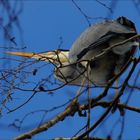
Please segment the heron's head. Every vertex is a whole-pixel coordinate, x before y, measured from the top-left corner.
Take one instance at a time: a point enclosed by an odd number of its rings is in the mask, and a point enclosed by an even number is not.
[[[130,20],[123,16],[119,17],[115,20],[122,25],[135,31],[136,31],[135,24]]]

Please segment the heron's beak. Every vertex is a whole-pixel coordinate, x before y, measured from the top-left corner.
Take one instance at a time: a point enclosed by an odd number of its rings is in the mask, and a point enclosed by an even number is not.
[[[54,50],[56,51],[52,51],[44,53],[35,53],[21,52],[6,52],[6,54],[14,55],[19,56],[32,58],[40,60],[45,61],[56,64],[62,64],[66,62],[69,62],[68,55],[69,55],[69,51],[68,51]]]

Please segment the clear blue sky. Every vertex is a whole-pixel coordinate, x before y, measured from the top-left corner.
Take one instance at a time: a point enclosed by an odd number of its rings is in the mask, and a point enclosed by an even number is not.
[[[74,5],[70,0],[24,0],[24,8],[22,13],[20,16],[20,21],[23,32],[24,44],[27,48],[23,51],[34,52],[42,52],[57,49],[60,43],[62,37],[62,43],[61,48],[65,49],[69,49],[72,44],[84,29],[88,27],[87,22],[84,17]],[[51,109],[51,108],[62,104],[66,102],[73,97],[78,88],[73,86],[67,86],[57,91],[52,95],[47,94],[49,93],[38,93],[33,97],[31,101],[21,108],[14,112],[9,114],[7,114],[5,110],[3,117],[0,120],[1,127],[0,130],[0,140],[6,140],[11,139],[16,136],[31,129],[39,124],[44,113],[37,113],[33,114],[26,118],[23,124],[23,129],[25,130],[17,131],[16,128],[5,126],[12,123],[16,119],[20,119],[26,114],[33,111],[43,109]],[[49,131],[39,134],[32,138],[33,140],[42,139],[51,139],[57,137],[70,137],[74,135],[86,122],[88,118],[83,118],[76,115],[73,117],[69,117],[52,128]],[[115,8],[114,7],[113,15],[110,19],[114,19],[120,16],[125,16],[131,19],[136,25],[138,32],[140,29],[139,21],[140,17],[136,8],[131,0],[119,0]],[[125,126],[123,138],[128,139],[135,139],[140,138],[140,118],[138,113],[127,111],[125,119]],[[102,5],[97,2],[98,1],[92,0],[94,1],[76,1],[79,6],[88,16],[93,17],[107,17],[109,10]],[[102,126],[99,130],[98,127],[96,133],[91,133],[98,137],[106,137],[110,130],[119,116],[119,112],[118,111],[110,117]],[[31,96],[32,92],[27,92],[13,91],[15,99],[8,104],[8,107],[12,109],[16,107],[24,102]],[[49,67],[46,66],[38,71],[37,76],[30,75],[30,80],[35,82],[42,78],[44,78],[48,76],[52,70],[52,68],[49,64]],[[129,104],[138,107],[140,107],[139,101],[140,97],[138,90],[134,92]],[[100,107],[93,110],[91,118],[93,124],[104,110]],[[51,112],[45,115],[44,122],[54,117],[58,112],[63,110],[63,108],[57,111]],[[13,34],[15,37],[19,48],[22,44],[23,45],[20,41],[18,32],[15,27]],[[115,129],[113,133],[113,138],[117,137],[120,130],[119,124]],[[31,70],[35,67],[43,65],[46,62],[42,62],[32,66],[27,70]],[[103,20],[94,20],[89,20],[94,24]],[[96,94],[101,92],[101,90],[92,90],[92,92]],[[24,87],[32,88],[33,84],[28,83],[28,85]],[[124,95],[122,100],[126,100],[128,92],[126,92],[126,95]],[[101,1],[107,3],[107,6],[110,6],[108,1]],[[82,97],[81,101],[86,98]],[[16,57],[17,60],[21,58]],[[10,58],[14,58],[13,56]]]

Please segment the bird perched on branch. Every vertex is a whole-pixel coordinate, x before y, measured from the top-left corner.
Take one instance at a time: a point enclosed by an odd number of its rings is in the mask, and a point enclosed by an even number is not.
[[[73,44],[70,50],[58,50],[52,51],[45,53],[37,53],[15,52],[7,52],[8,54],[26,57],[42,60],[51,63],[55,64],[55,71],[54,73],[56,78],[62,82],[69,84],[77,85],[81,85],[83,79],[86,79],[85,84],[89,81],[93,84],[100,85],[105,85],[113,78],[115,74],[118,74],[134,53],[137,46],[139,46],[139,42],[135,39],[131,39],[124,43],[118,44],[120,45],[115,45],[128,39],[138,34],[137,33],[134,23],[125,17],[120,17],[115,20],[107,20],[103,22],[93,25],[87,28]]]

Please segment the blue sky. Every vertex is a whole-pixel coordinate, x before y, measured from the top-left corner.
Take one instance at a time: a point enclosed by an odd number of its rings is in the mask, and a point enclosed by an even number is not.
[[[17,28],[15,27],[12,34],[15,38],[19,48],[23,46],[28,47],[23,51],[32,52],[42,52],[57,49],[60,44],[62,49],[69,49],[78,36],[88,27],[88,24],[84,17],[74,5],[71,0],[51,0],[23,0],[24,8],[22,13],[19,18],[23,33],[23,42],[21,42]],[[28,117],[24,120],[23,126],[23,130],[19,131],[12,127],[8,127],[7,125],[12,123],[16,119],[22,119],[24,115],[30,112],[43,109],[47,110],[59,105],[63,104],[71,99],[75,94],[78,88],[74,86],[67,86],[57,91],[56,91],[51,95],[47,93],[38,93],[25,105],[21,108],[11,113],[7,114],[6,110],[4,110],[4,113],[0,120],[1,127],[0,134],[0,139],[7,140],[19,135],[24,132],[28,131],[38,125],[41,120],[43,116],[42,112],[33,114]],[[79,129],[83,127],[87,120],[87,118],[79,117],[77,114],[73,117],[69,117],[63,121],[59,123],[52,128],[46,132],[41,133],[32,138],[33,140],[42,139],[51,139],[57,137],[70,137],[74,135]],[[138,32],[140,31],[139,18],[140,16],[136,8],[131,0],[118,0],[116,6],[113,10],[113,15],[109,18],[114,19],[120,16],[125,16],[131,19],[136,25]],[[125,119],[125,126],[123,138],[128,139],[135,139],[140,138],[140,121],[139,114],[133,112],[127,111]],[[109,14],[109,10],[94,0],[90,0],[88,1],[75,1],[79,6],[88,16],[93,17],[105,17]],[[96,133],[91,133],[98,137],[106,137],[109,133],[116,120],[119,118],[119,114],[118,110],[115,114],[110,114],[110,118],[101,125],[103,126],[98,129],[98,127]],[[8,103],[8,107],[12,109],[18,106],[24,102],[31,96],[31,92],[18,91],[14,91],[14,100]],[[45,78],[53,71],[53,67],[49,65],[45,65],[45,67],[43,67],[38,71],[36,76],[31,75],[31,73],[29,77],[26,77],[29,81],[36,82],[40,80],[41,78]],[[140,107],[139,103],[140,95],[137,89],[133,94],[129,103],[129,104],[133,106]],[[105,110],[99,107],[92,110],[91,123],[94,123],[103,112]],[[61,108],[53,112],[49,112],[45,115],[44,122],[52,118],[58,113],[65,108]],[[41,62],[26,68],[31,72],[31,71],[39,66],[43,66],[45,62]],[[113,133],[113,138],[117,137],[120,130],[119,124],[115,129]],[[21,87],[32,89],[31,88],[35,85],[29,83]],[[101,92],[101,89],[92,90],[93,96]],[[97,20],[91,19],[92,24],[102,21],[102,19]],[[126,99],[128,95],[129,91],[125,92],[127,93],[122,97],[122,101]],[[19,64],[11,61],[11,67],[14,67]],[[85,99],[86,95],[82,95],[84,96],[80,99],[81,103]],[[101,1],[106,3],[108,7],[111,1]],[[17,57],[12,56],[9,58],[15,58],[19,60],[24,60]],[[49,88],[52,85],[48,84]]]

